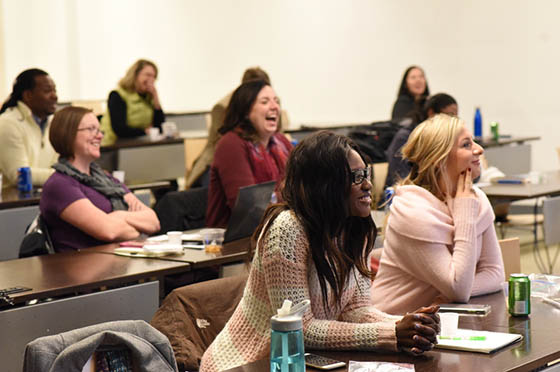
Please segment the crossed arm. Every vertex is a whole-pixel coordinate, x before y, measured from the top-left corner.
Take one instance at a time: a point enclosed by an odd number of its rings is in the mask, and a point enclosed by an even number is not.
[[[61,219],[76,227],[95,238],[99,240],[108,241],[120,241],[137,238],[142,233],[151,234],[159,231],[160,227],[159,221],[154,211],[146,206],[132,193],[127,193],[124,197],[130,208],[126,211],[115,211],[106,213],[94,205],[89,199],[85,198],[74,201],[63,210],[60,215]]]

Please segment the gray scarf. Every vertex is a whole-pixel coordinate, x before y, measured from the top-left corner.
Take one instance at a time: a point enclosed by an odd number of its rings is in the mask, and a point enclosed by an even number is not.
[[[128,205],[122,197],[127,193],[123,187],[112,179],[102,170],[100,166],[95,163],[91,163],[90,168],[91,176],[81,172],[68,162],[68,160],[60,157],[58,162],[52,166],[57,171],[67,175],[75,179],[79,182],[94,189],[105,196],[110,200],[113,210],[128,210]]]

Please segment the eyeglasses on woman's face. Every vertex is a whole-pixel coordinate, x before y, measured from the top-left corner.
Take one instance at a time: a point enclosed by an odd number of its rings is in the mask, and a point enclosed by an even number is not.
[[[355,185],[361,185],[366,179],[370,181],[371,181],[372,170],[371,165],[367,167],[362,169],[351,170],[352,180],[352,184]]]
[[[89,131],[90,135],[97,136],[100,132],[103,136],[105,133],[104,131],[99,128],[101,127],[89,126],[91,127],[80,128],[76,130],[78,131],[82,131],[86,130]]]

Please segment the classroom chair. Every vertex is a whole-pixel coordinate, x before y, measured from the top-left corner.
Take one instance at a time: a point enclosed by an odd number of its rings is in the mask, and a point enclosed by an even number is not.
[[[178,365],[180,370],[198,370],[203,353],[209,346],[228,321],[241,299],[248,275],[239,275],[192,284],[176,289],[167,296],[151,321],[153,326],[167,336],[173,348]]]
[[[504,263],[505,276],[506,282],[512,273],[521,273],[520,252],[520,241],[518,237],[514,238],[506,239],[499,240],[499,244],[501,249],[502,256]]]

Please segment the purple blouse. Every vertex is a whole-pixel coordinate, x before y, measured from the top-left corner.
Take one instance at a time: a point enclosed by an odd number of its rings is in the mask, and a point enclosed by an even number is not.
[[[81,249],[109,243],[109,242],[99,240],[91,236],[60,218],[62,211],[71,204],[76,201],[85,198],[89,199],[94,205],[106,213],[112,212],[112,207],[109,199],[105,196],[94,189],[81,183],[73,178],[59,172],[55,172],[47,181],[43,187],[40,202],[40,208],[41,214],[48,227],[49,232],[56,252],[58,252]],[[131,191],[123,185],[127,193]],[[115,179],[111,177],[114,181],[119,182]]]

